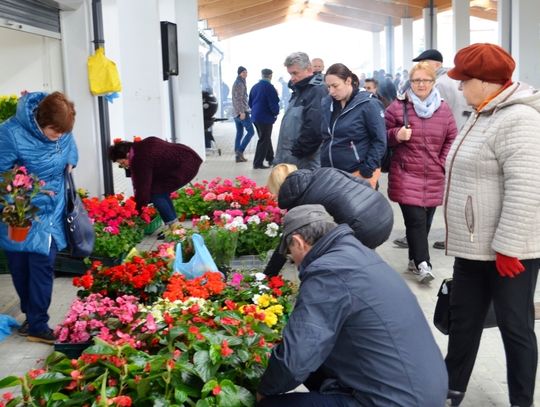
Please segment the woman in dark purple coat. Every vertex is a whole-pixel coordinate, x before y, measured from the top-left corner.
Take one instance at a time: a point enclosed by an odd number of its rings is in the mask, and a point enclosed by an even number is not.
[[[444,171],[446,157],[457,134],[457,129],[450,107],[442,100],[438,90],[434,86],[436,74],[433,68],[426,62],[420,62],[411,69],[410,74],[411,87],[406,93],[406,101],[395,100],[386,110],[385,117],[388,139],[388,145],[392,148],[393,152],[389,175],[388,193],[389,199],[400,204],[405,223],[407,240],[409,244],[409,270],[417,275],[418,282],[429,283],[434,277],[430,260],[428,244],[428,234],[436,207],[442,204],[444,192],[445,170]],[[404,117],[408,117],[408,126],[404,125]],[[408,110],[404,115],[404,108]]]
[[[202,160],[196,152],[186,145],[175,143],[171,143],[156,137],[149,137],[137,142],[122,141],[110,146],[108,152],[110,160],[117,163],[122,167],[130,170],[136,203],[138,208],[152,202],[166,225],[170,225],[178,219],[169,194],[190,182],[197,174]]]

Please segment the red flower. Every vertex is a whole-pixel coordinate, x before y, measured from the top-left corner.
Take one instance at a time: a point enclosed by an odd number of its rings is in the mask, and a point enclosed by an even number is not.
[[[227,340],[223,340],[221,347],[221,354],[223,357],[227,357],[231,355],[233,352],[234,351],[230,348],[229,348]]]
[[[215,397],[216,396],[221,393],[221,387],[218,385],[217,385],[212,389],[212,393]]]

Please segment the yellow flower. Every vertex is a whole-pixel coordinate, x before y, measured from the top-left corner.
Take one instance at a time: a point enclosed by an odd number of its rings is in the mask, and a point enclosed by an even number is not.
[[[265,308],[269,306],[270,306],[270,304],[278,302],[276,301],[278,300],[274,297],[268,294],[262,294],[257,298],[256,302],[261,308]]]
[[[265,309],[265,312],[270,312],[280,316],[283,315],[283,306],[279,304],[275,305],[274,305]]]
[[[271,327],[276,324],[277,324],[278,319],[277,315],[272,312],[268,311],[268,309],[267,309],[264,311],[265,315],[265,321],[264,319],[265,324],[269,327]]]

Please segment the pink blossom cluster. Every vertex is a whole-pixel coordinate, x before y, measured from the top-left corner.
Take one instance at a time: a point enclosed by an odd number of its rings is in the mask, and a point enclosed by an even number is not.
[[[129,338],[125,338],[125,334],[118,330],[111,331],[107,326],[107,322],[111,320],[116,320],[122,325],[137,323],[136,318],[139,309],[138,304],[138,299],[134,296],[123,296],[113,299],[105,297],[100,294],[91,294],[83,299],[76,299],[72,304],[63,322],[55,328],[55,333],[59,342],[69,342],[80,343],[88,341],[91,337],[95,335],[105,340],[110,341],[114,340],[113,333],[117,338],[124,339],[129,342]]]

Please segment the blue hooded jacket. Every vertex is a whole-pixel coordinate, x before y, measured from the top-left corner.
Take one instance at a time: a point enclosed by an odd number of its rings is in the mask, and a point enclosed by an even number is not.
[[[20,251],[36,253],[47,255],[53,238],[59,251],[66,247],[66,240],[64,226],[65,192],[64,171],[68,164],[76,166],[78,159],[77,149],[72,133],[66,133],[56,141],[49,140],[40,129],[35,118],[35,111],[39,104],[48,94],[40,92],[27,93],[19,99],[16,114],[5,122],[0,125],[0,172],[4,172],[18,165],[25,166],[29,172],[45,182],[43,189],[54,193],[53,197],[43,192],[37,195],[31,202],[39,209],[38,214],[39,220],[33,221],[28,237],[22,243],[14,242],[7,237],[7,225],[0,222],[0,247],[8,251]]]

